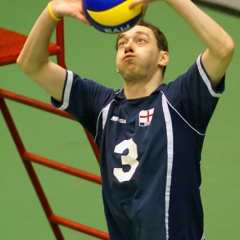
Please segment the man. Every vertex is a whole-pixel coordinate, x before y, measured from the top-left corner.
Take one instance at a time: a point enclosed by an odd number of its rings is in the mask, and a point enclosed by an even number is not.
[[[48,45],[50,37],[57,23],[55,19],[67,16],[74,17],[88,24],[82,13],[81,1],[56,1],[52,2],[50,13],[46,7],[33,28],[18,60],[18,64],[26,74],[46,90],[52,97],[53,105],[70,113],[94,136],[101,153],[101,172],[103,183],[103,195],[104,207],[110,238],[114,240],[199,240],[204,239],[203,218],[203,213],[199,189],[201,182],[200,167],[201,153],[205,132],[218,100],[224,88],[224,75],[233,55],[234,44],[230,36],[215,22],[198,8],[189,0],[165,0],[165,2],[184,18],[202,42],[207,46],[207,50],[201,54],[189,70],[167,85],[163,83],[163,75],[169,60],[167,41],[161,31],[152,25],[143,22],[118,36],[116,63],[117,70],[123,77],[123,89],[115,91],[87,79],[81,79],[78,75],[55,64],[48,59]],[[140,3],[147,4],[154,1],[146,0],[134,0],[130,7]]]

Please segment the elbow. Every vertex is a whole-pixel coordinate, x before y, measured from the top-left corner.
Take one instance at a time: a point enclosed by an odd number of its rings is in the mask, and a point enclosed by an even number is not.
[[[220,57],[223,59],[231,59],[234,53],[235,48],[235,44],[232,38],[229,35],[229,38],[224,42],[222,47],[221,48],[222,50],[220,52]]]
[[[17,64],[23,72],[27,74],[29,71],[29,64],[27,64],[26,59],[24,62],[24,57],[20,56],[22,55],[20,54],[17,59],[16,62]]]
[[[38,72],[41,67],[41,65],[36,63],[36,62],[30,60],[25,56],[23,56],[20,54],[16,61],[17,64],[24,73],[30,77],[31,77],[31,76],[36,74],[36,72]]]
[[[20,56],[21,55],[19,55],[16,61],[17,65],[23,70],[24,70],[24,64]]]
[[[230,50],[231,55],[233,55],[235,50],[235,44],[233,40],[234,39],[231,39],[231,43]]]

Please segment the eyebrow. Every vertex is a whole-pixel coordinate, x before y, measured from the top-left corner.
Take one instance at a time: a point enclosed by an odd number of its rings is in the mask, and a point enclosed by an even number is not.
[[[145,35],[146,36],[150,39],[149,35],[146,33],[141,31],[137,31],[133,34],[140,35]],[[122,33],[124,34],[122,34],[119,36],[118,41],[126,36],[126,34]]]

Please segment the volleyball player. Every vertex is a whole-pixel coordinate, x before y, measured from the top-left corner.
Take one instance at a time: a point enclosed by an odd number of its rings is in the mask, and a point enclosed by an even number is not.
[[[110,238],[114,240],[204,240],[204,232],[203,213],[199,189],[201,184],[200,164],[202,147],[206,130],[219,98],[224,89],[225,73],[234,53],[234,44],[232,38],[214,21],[189,0],[165,0],[165,2],[184,18],[199,38],[206,45],[206,49],[192,64],[187,71],[168,84],[163,84],[163,75],[169,61],[168,44],[164,35],[157,27],[143,22],[129,30],[119,35],[116,46],[117,50],[116,63],[117,71],[123,76],[123,88],[115,91],[88,79],[83,79],[77,74],[62,68],[48,59],[48,47],[50,36],[57,24],[51,15],[60,18],[66,16],[74,17],[88,24],[82,13],[81,1],[63,1],[52,1],[52,11],[50,15],[47,7],[43,12],[35,24],[24,47],[18,60],[19,65],[27,75],[45,89],[52,97],[52,104],[58,108],[66,111],[72,115],[93,135],[100,150],[101,162],[102,187],[104,207]],[[148,4],[153,1],[135,0],[131,6],[140,3]]]

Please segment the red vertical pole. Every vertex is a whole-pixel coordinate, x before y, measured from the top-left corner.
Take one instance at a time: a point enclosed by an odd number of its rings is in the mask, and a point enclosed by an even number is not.
[[[64,45],[65,47],[64,38],[64,19],[62,18],[59,22],[56,28],[56,45],[60,46],[60,51],[57,55],[57,61],[59,65],[66,69],[65,58],[65,50]]]

